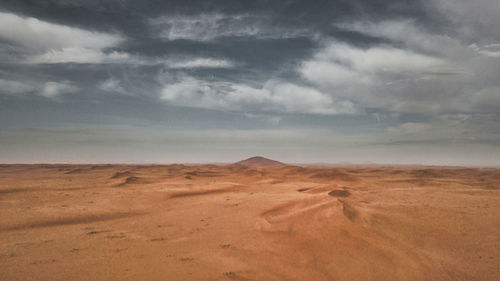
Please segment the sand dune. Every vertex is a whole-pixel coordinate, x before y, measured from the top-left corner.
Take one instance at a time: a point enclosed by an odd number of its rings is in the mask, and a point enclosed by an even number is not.
[[[215,189],[195,190],[188,191],[182,192],[175,192],[170,195],[172,198],[181,197],[188,197],[193,196],[206,195],[218,193],[223,193],[233,191],[235,190],[234,186],[229,188]]]
[[[271,162],[261,158],[250,161],[250,165],[64,165],[0,165],[0,280],[500,280],[500,223],[500,170],[487,168],[350,166],[340,167],[300,167]]]
[[[70,217],[44,218],[37,218],[36,221],[9,226],[0,226],[0,230],[18,230],[36,228],[57,226],[77,224],[81,224],[97,222],[105,221],[123,218],[136,216],[142,213],[138,212],[117,212],[119,213],[99,214],[78,215]]]
[[[111,178],[111,179],[115,179],[126,178],[133,176],[133,175],[134,174],[129,171],[126,171],[122,172],[116,172]]]

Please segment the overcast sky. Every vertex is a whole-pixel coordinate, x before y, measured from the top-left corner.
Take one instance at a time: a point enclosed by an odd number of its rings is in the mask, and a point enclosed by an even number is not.
[[[378,163],[472,165],[500,165],[500,6],[497,0],[330,0],[306,1],[181,0],[177,1],[87,0],[1,0],[0,5],[0,162],[229,162],[256,155],[261,155],[287,162],[314,163]]]

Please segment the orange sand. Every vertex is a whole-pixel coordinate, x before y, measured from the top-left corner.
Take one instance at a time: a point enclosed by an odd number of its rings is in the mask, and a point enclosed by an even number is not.
[[[428,167],[313,167],[277,166],[264,168],[246,167],[240,165],[220,166],[209,165],[199,166],[168,165],[164,166],[98,165],[2,165],[0,171],[0,280],[500,280],[500,169]]]

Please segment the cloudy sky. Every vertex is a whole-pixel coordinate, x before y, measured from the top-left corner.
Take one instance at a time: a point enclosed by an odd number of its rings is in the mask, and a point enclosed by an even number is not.
[[[171,1],[93,0],[1,0],[0,5],[0,162],[230,162],[258,154],[288,162],[313,163],[380,163],[470,165],[500,165],[500,16],[499,0],[331,0],[305,1],[186,0]]]

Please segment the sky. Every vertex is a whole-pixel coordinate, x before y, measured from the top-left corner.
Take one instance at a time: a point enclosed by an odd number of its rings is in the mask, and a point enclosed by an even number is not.
[[[0,5],[0,163],[174,163],[231,162],[258,155],[292,163],[357,163],[498,166],[500,161],[500,16],[499,0],[287,0],[184,0],[180,1],[86,0],[1,0]]]

